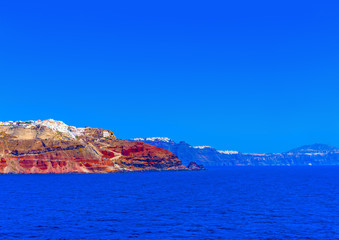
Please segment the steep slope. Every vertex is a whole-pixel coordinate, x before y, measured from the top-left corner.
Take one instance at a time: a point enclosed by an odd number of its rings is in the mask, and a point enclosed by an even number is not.
[[[0,122],[0,173],[94,173],[128,171],[167,170],[185,170],[187,169],[174,154],[166,150],[141,142],[135,142],[117,139],[111,131],[95,128],[77,128],[68,126],[62,122],[51,120],[43,121],[9,122]]]
[[[169,150],[179,157],[185,165],[189,164],[192,160],[198,164],[202,164],[205,166],[254,166],[277,165],[339,165],[339,150],[334,147],[322,144],[309,145],[294,149],[288,152],[284,153],[256,154],[258,153],[242,153],[235,151],[219,151],[212,147],[206,146],[202,146],[194,147],[182,141],[183,142],[176,143],[168,138],[158,138],[149,138],[137,139],[146,143]]]
[[[229,154],[222,153],[214,148],[207,146],[200,146],[194,147],[183,141],[176,143],[170,139],[165,137],[153,137],[151,138],[137,138],[132,140],[142,141],[148,144],[162,148],[166,149],[172,152],[182,160],[183,164],[187,166],[191,162],[195,162],[199,164],[204,164],[202,165],[207,166],[224,165],[225,160],[228,165],[235,165],[236,163],[228,159],[225,159]],[[236,151],[231,153],[237,153]]]

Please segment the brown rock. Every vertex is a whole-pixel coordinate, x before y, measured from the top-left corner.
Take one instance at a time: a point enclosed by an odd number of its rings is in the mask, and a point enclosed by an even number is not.
[[[31,128],[0,126],[0,173],[100,173],[130,171],[178,170],[188,170],[174,154],[166,150],[141,142],[121,140],[117,139],[111,131],[87,127],[82,134],[74,138],[64,133],[53,130],[45,126],[35,126]]]

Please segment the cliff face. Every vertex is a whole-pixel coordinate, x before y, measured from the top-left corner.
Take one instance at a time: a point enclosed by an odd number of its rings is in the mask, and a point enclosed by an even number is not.
[[[257,153],[242,153],[234,151],[218,151],[214,148],[206,146],[194,147],[184,142],[175,143],[175,142],[167,138],[145,138],[143,139],[137,139],[147,143],[162,148],[166,149],[172,152],[182,160],[183,164],[188,165],[191,161],[195,161],[198,164],[202,164],[205,166],[261,166],[287,165],[285,166],[294,165],[339,165],[339,149],[328,145],[320,144],[309,145],[297,148],[285,153],[255,154]]]
[[[112,132],[107,130],[94,128],[78,128],[67,126],[66,124],[52,120],[44,121],[14,122],[0,122],[0,173],[97,173],[131,171],[166,170],[185,170],[187,169],[175,155],[168,151],[142,142],[138,142],[122,140],[117,139]]]
[[[209,147],[194,147],[183,141],[177,143],[168,138],[160,138],[157,137],[153,138],[137,138],[136,140],[144,142],[151,145],[166,149],[172,152],[181,159],[184,165],[188,166],[191,162],[195,162],[198,164],[202,164],[205,166],[213,166],[232,165],[232,163],[224,158],[227,155],[219,153],[215,148]]]

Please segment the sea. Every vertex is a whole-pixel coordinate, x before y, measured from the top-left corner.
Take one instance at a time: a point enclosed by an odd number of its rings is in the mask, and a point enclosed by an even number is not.
[[[282,167],[235,167],[211,168],[206,171],[137,172],[131,173],[97,174],[62,174],[0,175],[0,239],[172,239],[339,239],[339,166],[316,166]]]

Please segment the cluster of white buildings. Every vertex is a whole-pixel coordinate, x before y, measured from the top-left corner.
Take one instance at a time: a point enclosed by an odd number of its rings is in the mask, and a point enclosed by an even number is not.
[[[131,140],[138,141],[146,141],[161,142],[169,142],[173,141],[169,138],[165,137],[151,137],[147,138],[135,138]]]
[[[212,148],[214,147],[208,146],[193,146],[193,148],[200,149]]]
[[[51,119],[47,119],[49,120],[42,120],[44,121],[39,120],[35,121],[34,120],[26,121],[16,121],[0,122],[0,126],[10,126],[17,127],[30,128],[36,126],[44,126],[50,128],[51,130],[59,132],[64,133],[73,138],[77,138],[75,137],[80,136],[84,133],[85,129],[86,128],[77,128],[73,126],[69,126],[63,122],[62,121],[58,121]]]
[[[217,152],[221,153],[222,154],[239,154],[239,152],[237,151],[228,150],[222,151],[217,150]],[[209,146],[193,146],[193,148],[198,149],[206,149],[211,148],[209,149],[214,149],[213,147]]]
[[[224,151],[218,151],[219,153],[224,154],[239,154],[239,152],[237,151],[226,150]]]

